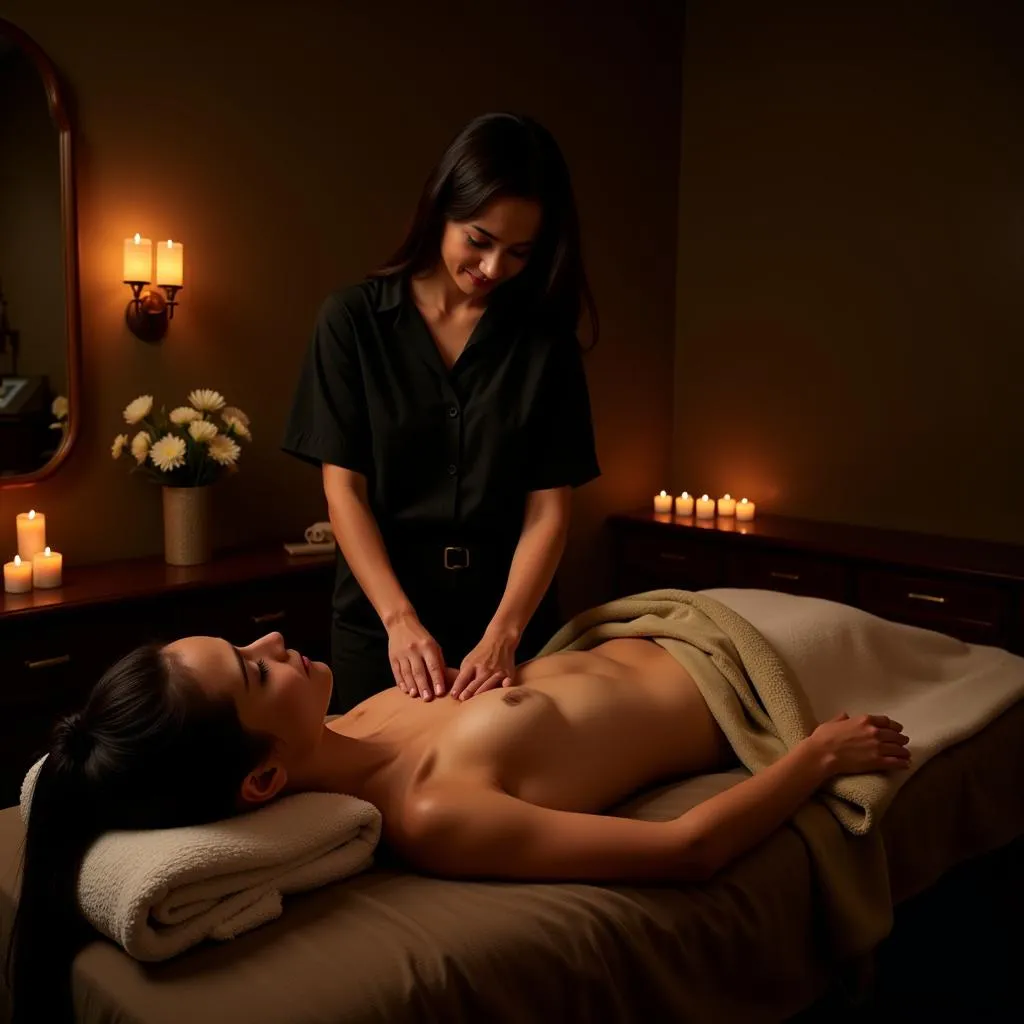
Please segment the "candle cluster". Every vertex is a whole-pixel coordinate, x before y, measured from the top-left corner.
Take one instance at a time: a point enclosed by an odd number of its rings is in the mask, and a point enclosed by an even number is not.
[[[712,519],[716,516],[726,518],[734,518],[738,521],[752,521],[755,517],[756,505],[745,497],[738,502],[727,493],[716,500],[711,498],[706,494],[696,499],[685,491],[675,498],[663,490],[659,494],[654,496],[654,512],[664,514],[675,512],[678,517],[689,517],[695,514],[697,519]]]
[[[46,526],[45,515],[32,510],[27,513],[19,513],[16,518],[18,552],[12,561],[5,563],[3,569],[4,591],[15,594],[30,592],[33,588],[50,589],[62,586],[62,555],[46,545]]]

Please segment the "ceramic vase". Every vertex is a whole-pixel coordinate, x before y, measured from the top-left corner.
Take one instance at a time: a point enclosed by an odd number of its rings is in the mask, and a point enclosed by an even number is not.
[[[210,486],[182,487],[166,487],[162,487],[165,561],[170,565],[185,566],[201,564],[210,560],[211,553],[210,534]]]

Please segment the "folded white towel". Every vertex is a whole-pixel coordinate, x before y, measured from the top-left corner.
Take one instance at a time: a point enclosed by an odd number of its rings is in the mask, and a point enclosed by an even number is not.
[[[381,832],[381,815],[373,805],[348,795],[305,793],[285,797],[250,813],[206,825],[158,830],[109,832],[98,838],[85,855],[78,883],[79,908],[90,923],[140,961],[166,960],[207,938],[226,940],[282,915],[282,895],[309,890],[368,869]],[[21,790],[21,817],[27,822],[32,792],[42,759],[28,771]]]
[[[333,541],[334,537],[331,523],[329,522],[317,522],[306,528],[304,535],[306,542],[312,544],[316,544]]]

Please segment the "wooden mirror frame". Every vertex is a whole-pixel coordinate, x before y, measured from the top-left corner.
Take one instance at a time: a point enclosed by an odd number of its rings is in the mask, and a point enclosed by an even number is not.
[[[77,222],[72,135],[68,111],[56,70],[44,51],[22,29],[0,17],[0,34],[10,38],[34,63],[44,85],[51,118],[58,132],[59,140],[61,217],[65,297],[66,353],[69,409],[67,430],[54,456],[40,468],[27,473],[0,478],[0,489],[31,485],[48,477],[64,462],[78,437],[81,419],[81,349]]]

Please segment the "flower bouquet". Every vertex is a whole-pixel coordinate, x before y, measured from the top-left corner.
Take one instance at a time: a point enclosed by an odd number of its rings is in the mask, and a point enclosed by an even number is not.
[[[155,411],[152,395],[144,395],[133,400],[123,411],[125,423],[138,428],[133,437],[121,432],[115,438],[110,452],[115,460],[127,455],[134,459],[133,472],[141,472],[163,487],[165,560],[172,565],[191,565],[207,561],[210,555],[208,486],[227,474],[237,471],[237,463],[241,453],[240,441],[252,441],[249,418],[238,408],[229,406],[217,391],[197,388],[188,395],[188,405]]]

